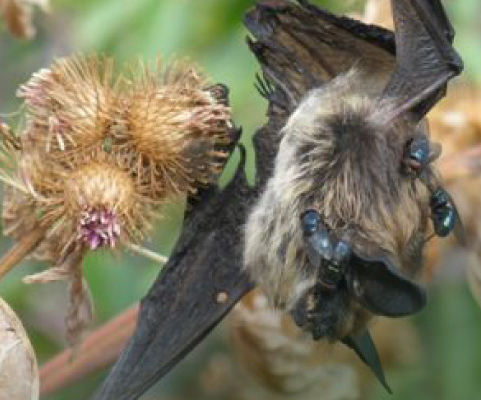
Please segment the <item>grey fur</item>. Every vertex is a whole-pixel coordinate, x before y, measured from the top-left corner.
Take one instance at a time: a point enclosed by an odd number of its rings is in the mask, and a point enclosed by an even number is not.
[[[429,209],[429,192],[420,182],[402,174],[401,166],[406,143],[417,135],[426,135],[424,124],[416,125],[407,120],[387,121],[385,116],[391,114],[392,108],[390,102],[367,97],[358,86],[363,76],[353,70],[308,93],[293,113],[280,133],[282,137],[273,175],[268,182],[265,190],[248,218],[245,234],[245,269],[266,294],[274,307],[290,312],[305,294],[314,287],[318,272],[309,264],[305,253],[299,216],[307,209],[317,209],[330,228],[350,242],[355,250],[372,257],[382,251],[388,254],[394,263],[409,277],[415,276],[421,266],[421,255],[427,228]],[[348,334],[360,323],[365,324],[368,318],[356,303],[345,301],[347,309],[343,311],[343,324],[337,328],[337,336]]]

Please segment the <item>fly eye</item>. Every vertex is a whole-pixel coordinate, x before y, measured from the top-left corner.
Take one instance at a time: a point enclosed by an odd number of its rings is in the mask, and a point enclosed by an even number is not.
[[[318,230],[319,224],[321,220],[319,213],[315,210],[306,210],[301,216],[301,218],[302,228],[305,235],[309,236],[316,232]]]

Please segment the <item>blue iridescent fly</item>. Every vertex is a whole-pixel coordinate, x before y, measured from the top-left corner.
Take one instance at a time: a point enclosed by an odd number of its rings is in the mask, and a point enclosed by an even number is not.
[[[446,190],[433,183],[432,175],[425,168],[440,155],[441,149],[439,145],[430,143],[426,137],[414,138],[409,144],[407,154],[404,161],[404,172],[412,176],[418,177],[424,182],[431,192],[430,203],[431,217],[435,234],[440,237],[446,237],[453,231],[458,240],[463,244],[465,243],[465,236],[460,217],[453,200]]]

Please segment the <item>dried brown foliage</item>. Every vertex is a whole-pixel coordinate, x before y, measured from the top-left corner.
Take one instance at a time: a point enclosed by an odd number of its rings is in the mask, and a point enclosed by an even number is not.
[[[209,87],[206,78],[192,66],[185,63],[173,63],[164,67],[160,62],[153,70],[141,65],[129,74],[115,74],[113,60],[95,56],[79,56],[55,61],[50,68],[41,70],[19,89],[18,94],[25,101],[25,127],[15,135],[5,124],[2,128],[3,145],[1,177],[6,186],[3,208],[4,233],[17,241],[15,255],[0,263],[0,274],[5,273],[25,256],[31,254],[37,258],[50,261],[55,267],[25,279],[27,283],[65,280],[70,283],[71,306],[67,318],[68,335],[73,343],[88,324],[91,314],[88,290],[81,273],[81,262],[86,251],[103,247],[115,249],[120,247],[135,248],[149,235],[163,203],[197,191],[217,179],[228,154],[223,150],[230,142],[230,110],[219,95],[219,86]]]

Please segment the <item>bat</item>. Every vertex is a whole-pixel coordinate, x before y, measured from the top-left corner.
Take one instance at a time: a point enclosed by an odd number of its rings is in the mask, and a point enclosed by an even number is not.
[[[295,2],[267,0],[259,3],[246,13],[244,22],[253,36],[248,39],[248,45],[260,63],[264,74],[257,84],[259,91],[269,100],[267,124],[256,132],[253,139],[256,153],[256,187],[248,187],[240,164],[235,178],[222,190],[212,187],[202,191],[192,204],[192,208],[186,216],[182,232],[170,259],[142,301],[138,324],[133,337],[93,398],[97,400],[129,400],[137,398],[169,371],[203,339],[244,294],[256,284],[263,286],[266,280],[258,279],[251,268],[243,268],[243,228],[249,212],[252,218],[269,189],[270,181],[279,167],[276,156],[284,136],[278,135],[312,90],[334,82],[338,76],[347,75],[354,65],[357,71],[356,87],[367,96],[399,100],[389,108],[392,120],[399,118],[399,125],[416,127],[419,134],[406,151],[405,164],[406,176],[411,172],[412,185],[422,186],[415,177],[423,175],[436,182],[422,171],[431,170],[430,160],[435,157],[436,149],[418,123],[426,112],[444,95],[447,81],[462,71],[462,63],[451,46],[454,32],[439,2],[396,0],[395,17],[398,21],[409,15],[408,21],[397,28],[396,36],[390,31],[332,14],[304,1]],[[422,226],[418,228],[419,238],[409,243],[403,256],[416,261],[407,272],[398,268],[409,264],[409,260],[396,260],[383,253],[375,254],[361,252],[357,245],[345,252],[359,267],[343,271],[341,281],[350,283],[349,289],[364,305],[359,304],[360,315],[385,312],[402,315],[418,309],[424,304],[424,289],[410,279],[420,267],[420,242],[429,222],[429,205],[423,207]],[[342,341],[353,349],[380,379],[384,379],[378,354],[367,330],[348,336],[348,328]],[[308,271],[314,268],[307,263],[308,253],[319,261],[323,253],[316,253],[314,243],[311,248],[308,228],[299,230],[298,225],[308,208],[295,209],[286,220],[296,226],[297,239],[305,252],[304,261]],[[300,305],[309,298],[301,294],[291,313],[297,322],[317,320],[316,313],[309,312]],[[319,220],[314,236],[328,237],[333,246],[341,242],[352,244],[352,240],[330,230],[327,236],[321,227],[332,222]],[[379,299],[384,294],[392,295],[392,306],[383,307]],[[321,291],[322,284],[313,279],[312,293]],[[355,293],[356,288],[366,288],[367,294]],[[335,300],[341,303],[350,296],[338,296]],[[423,40],[406,40],[413,36],[421,35]],[[403,298],[407,298],[412,311],[405,306]],[[425,193],[424,203],[429,204],[429,194]],[[411,123],[405,121],[403,115],[410,115]],[[341,334],[340,330],[334,330],[332,336]],[[294,283],[289,289],[300,289]],[[333,295],[324,290],[322,295]],[[346,309],[333,307],[333,311]],[[309,321],[306,327],[315,326]]]
[[[395,26],[394,49],[392,36],[379,28],[364,26],[354,21],[336,17],[302,0],[300,6],[280,1],[261,2],[247,17],[247,24],[258,40],[249,42],[262,66],[266,84],[259,85],[262,92],[286,119],[280,133],[281,139],[272,175],[247,220],[245,239],[245,268],[254,282],[261,287],[274,307],[291,314],[298,325],[312,334],[313,338],[340,341],[352,348],[373,371],[388,390],[377,353],[367,330],[368,323],[375,316],[399,317],[419,312],[426,303],[425,289],[415,281],[423,267],[422,252],[430,230],[442,238],[461,225],[455,205],[445,190],[432,163],[440,153],[440,148],[430,141],[424,116],[446,92],[447,82],[462,71],[462,62],[452,46],[454,32],[439,1],[411,0],[392,1]],[[316,24],[310,22],[313,14],[320,19]],[[352,32],[363,33],[353,37]]]

